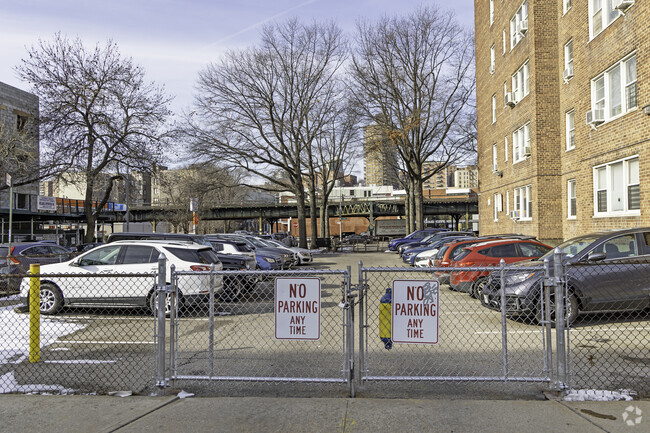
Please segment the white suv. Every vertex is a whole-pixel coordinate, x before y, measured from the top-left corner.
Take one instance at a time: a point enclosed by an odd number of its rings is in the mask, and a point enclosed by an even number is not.
[[[41,266],[40,311],[44,314],[56,314],[64,306],[80,306],[99,305],[114,307],[149,307],[152,311],[156,311],[154,291],[157,282],[154,276],[158,269],[158,259],[161,253],[165,255],[167,266],[167,284],[170,280],[170,266],[174,265],[176,271],[197,272],[197,275],[183,275],[178,278],[179,307],[205,302],[209,297],[211,276],[207,272],[214,264],[214,270],[222,270],[222,265],[218,258],[210,247],[187,242],[171,241],[119,241],[95,248],[69,261]],[[21,299],[28,306],[29,278],[23,278],[21,285]],[[218,295],[223,289],[223,278],[219,275],[213,275],[214,293]],[[150,276],[132,274],[152,274]]]

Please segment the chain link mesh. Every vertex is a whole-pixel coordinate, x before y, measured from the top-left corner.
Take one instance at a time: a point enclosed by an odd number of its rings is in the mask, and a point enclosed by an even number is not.
[[[194,283],[190,280],[197,275],[181,272],[175,273],[174,281],[179,294],[178,315],[173,322],[170,370],[172,382],[187,387],[188,382],[210,382],[237,381],[275,383],[282,382],[323,382],[340,383],[349,382],[349,342],[346,335],[349,324],[347,294],[349,287],[349,273],[345,271],[306,271],[224,271],[208,273],[204,276],[214,279],[214,293],[208,294],[206,303],[192,306],[183,303],[183,291]],[[320,283],[320,337],[316,340],[277,339],[276,332],[274,304],[276,282],[278,278],[305,279],[317,279]]]
[[[500,268],[466,268],[462,271],[452,271],[452,278],[456,277],[455,273],[463,273],[468,281],[473,279],[474,285],[466,290],[480,298],[488,295],[488,304],[493,303],[492,308],[485,308],[480,299],[474,299],[466,293],[454,290],[447,284],[441,285],[439,295],[439,338],[437,344],[394,344],[390,351],[381,339],[380,305],[387,288],[391,288],[394,280],[434,279],[435,272],[449,272],[449,268],[424,268],[420,269],[396,268],[366,268],[362,269],[364,287],[363,308],[365,344],[361,375],[363,380],[420,380],[465,381],[548,381],[548,369],[546,365],[543,327],[531,326],[529,315],[518,316],[517,320],[505,321],[501,312],[500,279]],[[506,310],[507,317],[511,316],[512,311]],[[505,276],[512,271],[504,269]]]
[[[151,388],[155,365],[154,324],[148,301],[155,287],[155,277],[150,274],[123,274],[43,275],[40,281],[40,304],[40,318],[29,311],[29,275],[11,275],[22,280],[19,294],[0,301],[0,318],[2,329],[0,341],[0,393],[20,392],[53,393],[105,393],[121,390],[128,390],[134,393],[145,393]],[[16,307],[16,299],[21,299],[21,306]]]
[[[567,315],[569,322],[569,385],[576,389],[631,390],[644,397],[650,396],[650,261],[647,257],[572,264],[566,267],[565,285],[567,296]]]

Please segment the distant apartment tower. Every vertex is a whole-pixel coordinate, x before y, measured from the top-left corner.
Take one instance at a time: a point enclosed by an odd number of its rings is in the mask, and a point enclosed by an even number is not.
[[[479,198],[480,228],[482,233],[521,232],[549,242],[556,242],[578,235],[597,230],[650,225],[650,158],[647,150],[650,146],[650,42],[648,36],[650,5],[647,1],[557,0],[475,0],[478,166],[481,194]]]
[[[13,184],[17,184],[39,170],[39,134],[38,129],[39,107],[39,100],[37,96],[1,82],[0,83],[0,154],[2,154],[0,162],[0,181],[4,186],[7,172],[11,177]],[[14,198],[13,203],[15,209],[27,209],[36,210],[36,203],[35,198],[39,193],[39,185],[37,181],[29,184],[13,187]],[[7,188],[0,192],[0,208],[9,208],[9,193]]]
[[[440,169],[438,168],[444,163],[431,161],[423,163],[423,172],[425,176],[436,170],[440,170],[431,177],[424,181],[423,189],[444,189],[453,186],[454,174],[457,168],[455,165],[447,165]]]
[[[365,183],[368,187],[372,185],[379,186],[391,186],[398,187],[399,182],[397,164],[398,166],[398,156],[394,145],[385,132],[379,125],[369,125],[364,128],[364,143]]]
[[[479,185],[478,184],[478,167],[473,165],[471,166],[459,167],[454,171],[453,176],[453,186],[457,188],[466,188],[477,189]]]

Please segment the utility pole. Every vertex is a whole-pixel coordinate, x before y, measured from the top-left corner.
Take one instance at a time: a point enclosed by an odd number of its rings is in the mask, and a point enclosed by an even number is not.
[[[11,261],[11,253],[12,233],[13,211],[13,192],[12,179],[10,174],[6,172],[6,183],[9,188],[9,217],[8,238],[7,261],[7,265],[9,268]],[[8,272],[11,273],[11,271]]]

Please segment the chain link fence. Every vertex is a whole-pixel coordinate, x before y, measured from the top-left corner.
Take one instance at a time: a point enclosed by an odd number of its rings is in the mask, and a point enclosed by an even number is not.
[[[150,274],[90,274],[80,271],[80,275],[54,274],[35,276],[13,274],[12,277],[21,278],[20,293],[0,301],[0,319],[2,330],[0,341],[0,393],[106,393],[123,390],[128,390],[134,393],[146,393],[153,389],[156,347],[154,343],[155,325],[150,308],[150,300],[156,286],[155,277]],[[40,293],[32,289],[36,296],[30,302],[30,280],[37,281]],[[16,300],[20,300],[20,306],[16,307]]]
[[[362,338],[360,373],[362,382],[388,381],[543,382],[551,381],[546,348],[546,326],[530,326],[530,317],[520,317],[515,321],[507,321],[507,302],[502,305],[499,287],[501,278],[509,278],[510,269],[503,268],[465,268],[461,271],[452,272],[452,279],[461,275],[467,281],[472,281],[480,293],[474,296],[489,296],[488,305],[492,308],[485,308],[480,299],[476,299],[461,291],[455,291],[447,284],[439,286],[437,339],[419,339],[417,334],[418,316],[423,316],[417,308],[405,309],[402,296],[396,305],[392,306],[396,288],[404,284],[416,286],[428,281],[437,283],[434,272],[450,271],[448,268],[361,268],[363,294],[361,298],[360,327]],[[404,310],[415,320],[400,321],[399,325],[416,337],[411,343],[391,342],[390,335],[395,335],[397,326],[394,322]],[[474,293],[473,285],[468,285],[466,290]],[[493,293],[489,293],[488,287],[496,288]]]
[[[566,267],[564,279],[567,303],[567,314],[570,329],[568,334],[569,366],[569,384],[571,388],[580,389],[631,390],[645,397],[650,396],[650,258],[634,258],[570,264]]]
[[[169,344],[169,376],[172,386],[195,390],[197,384],[221,393],[232,389],[225,383],[242,382],[275,385],[279,383],[334,384],[351,387],[354,348],[350,333],[353,314],[348,299],[350,287],[349,270],[335,271],[302,270],[298,271],[214,271],[206,274],[214,283],[204,304],[193,306],[183,305],[183,290],[191,285],[196,273],[173,272],[174,310],[172,314]]]

